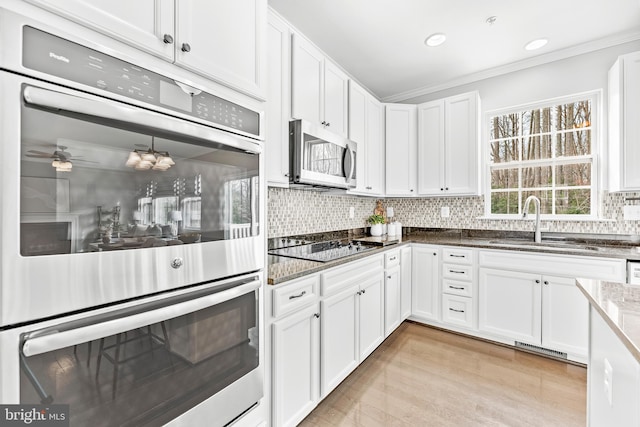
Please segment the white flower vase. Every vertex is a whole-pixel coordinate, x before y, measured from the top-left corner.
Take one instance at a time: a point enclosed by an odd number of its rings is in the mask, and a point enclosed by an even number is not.
[[[371,236],[381,236],[382,234],[382,224],[372,224],[370,228],[370,232]]]

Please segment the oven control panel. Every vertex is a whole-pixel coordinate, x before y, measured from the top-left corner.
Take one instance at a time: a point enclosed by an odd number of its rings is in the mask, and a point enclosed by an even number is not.
[[[218,127],[240,132],[260,138],[260,114],[237,104],[113,57],[70,41],[25,25],[23,29],[23,66],[38,71],[154,105],[182,113]]]

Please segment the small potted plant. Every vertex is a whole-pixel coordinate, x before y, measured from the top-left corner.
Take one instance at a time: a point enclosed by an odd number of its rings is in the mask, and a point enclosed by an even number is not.
[[[370,230],[370,234],[373,236],[381,236],[383,231],[382,227],[385,222],[384,216],[378,214],[374,214],[367,218],[367,222],[371,225]]]

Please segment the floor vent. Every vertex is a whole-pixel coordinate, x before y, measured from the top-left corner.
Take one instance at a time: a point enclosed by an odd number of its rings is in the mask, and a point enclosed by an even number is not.
[[[547,355],[553,357],[564,359],[567,359],[567,353],[562,352],[545,348],[538,346],[533,345],[526,343],[515,341],[515,347],[526,350]]]

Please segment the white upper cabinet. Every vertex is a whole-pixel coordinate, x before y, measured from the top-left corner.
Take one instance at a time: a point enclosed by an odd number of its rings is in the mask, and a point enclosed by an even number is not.
[[[330,61],[314,46],[298,34],[294,34],[292,38],[292,116],[296,119],[304,119],[323,126],[329,130],[347,138],[348,128],[347,108],[348,94],[348,76]]]
[[[479,166],[480,162],[479,149],[479,97],[477,91],[463,94],[418,105],[418,194],[427,196],[438,195],[446,196],[461,195],[475,195],[480,194]]]
[[[234,2],[218,0],[139,0],[133,1],[109,0],[27,0],[30,2],[125,43],[179,65],[194,72],[260,99],[265,98],[265,51],[264,42],[267,4],[266,0],[239,0]]]
[[[413,196],[417,195],[416,186],[417,121],[417,109],[416,105],[400,104],[386,104],[385,121],[386,125],[385,134],[386,169],[385,178],[387,195],[402,196]]]
[[[173,60],[174,56],[175,35],[174,26],[174,0],[138,0],[134,1],[100,0],[27,0],[27,2],[34,4],[83,25],[98,31],[120,41],[167,60]]]
[[[272,13],[269,13],[267,31],[267,49],[269,58],[267,72],[267,98],[266,113],[267,119],[265,160],[267,181],[269,186],[289,186],[289,134],[290,98],[290,30],[287,24]]]
[[[384,132],[383,128],[384,112],[383,105],[363,88],[351,80],[349,84],[349,139],[356,142],[358,150],[356,167],[358,187],[352,193],[360,194],[379,195],[384,194]]]
[[[266,0],[236,0],[232,1],[214,0],[178,0],[176,4],[176,63],[197,73],[253,95],[264,97],[265,87],[265,79],[262,72],[266,67],[265,46]]]
[[[609,191],[640,191],[640,168],[636,165],[640,155],[640,107],[640,52],[636,52],[620,56],[609,71],[609,139]]]

